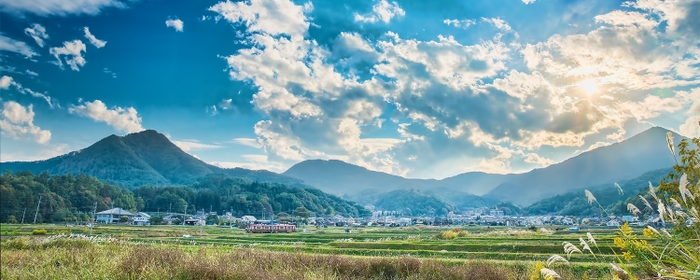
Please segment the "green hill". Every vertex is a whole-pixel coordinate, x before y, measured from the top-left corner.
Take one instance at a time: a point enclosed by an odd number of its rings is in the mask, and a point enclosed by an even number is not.
[[[256,171],[239,168],[225,169],[210,165],[188,154],[175,145],[164,135],[153,130],[147,130],[142,132],[121,136],[111,135],[86,148],[43,161],[25,162],[5,162],[0,164],[0,170],[23,171],[29,171],[36,173],[47,171],[51,174],[85,174],[96,177],[100,180],[129,188],[133,188],[146,185],[161,186],[194,184],[201,177],[212,174],[222,174],[254,181],[282,183],[300,186],[304,185],[300,180],[267,171]]]

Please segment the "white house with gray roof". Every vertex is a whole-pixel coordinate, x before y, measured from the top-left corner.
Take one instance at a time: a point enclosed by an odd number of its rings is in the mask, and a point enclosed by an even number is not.
[[[132,213],[125,210],[121,208],[115,208],[96,213],[96,221],[99,223],[105,223],[109,224],[114,223],[119,223],[121,217],[124,216],[128,217],[130,221],[136,215]]]

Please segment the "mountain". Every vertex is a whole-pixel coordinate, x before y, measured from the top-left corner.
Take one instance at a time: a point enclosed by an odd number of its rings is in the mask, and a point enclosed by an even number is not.
[[[440,180],[430,179],[410,179],[371,170],[337,160],[307,160],[293,166],[283,174],[300,180],[321,190],[346,197],[362,203],[371,201],[376,195],[395,190],[411,190],[434,191],[436,195],[450,201],[459,209],[465,209],[460,204],[473,205],[478,204],[491,205],[496,201],[503,201],[523,205],[527,205],[544,198],[594,185],[607,183],[634,178],[646,172],[672,166],[675,162],[665,142],[668,130],[655,126],[622,142],[588,151],[562,162],[521,174],[509,174],[503,175],[478,172],[469,172]],[[673,133],[676,144],[686,137]],[[483,195],[484,201],[478,201],[468,195]],[[460,203],[463,199],[467,203]]]
[[[618,143],[588,151],[559,163],[551,165],[545,168],[537,169],[523,174],[509,175],[507,180],[484,196],[522,205],[529,205],[541,199],[575,190],[579,190],[588,186],[613,182],[634,178],[648,171],[671,167],[675,164],[674,157],[670,152],[666,143],[666,134],[668,130],[658,127],[653,127],[626,140]],[[676,145],[685,137],[674,133],[674,141]]]
[[[300,180],[267,171],[256,171],[239,168],[225,169],[210,165],[186,153],[174,144],[164,135],[154,130],[147,130],[142,132],[129,134],[125,136],[111,135],[84,149],[42,161],[26,162],[7,162],[0,164],[0,170],[29,171],[36,173],[47,171],[52,174],[84,174],[97,177],[98,179],[118,185],[131,188],[146,185],[160,186],[171,185],[185,185],[195,183],[200,178],[210,174],[220,174],[247,179],[254,181],[283,183],[301,185]]]
[[[670,173],[674,172],[672,168],[666,168],[647,172],[633,179],[619,182],[620,188],[624,191],[620,193],[616,186],[612,182],[605,184],[586,187],[596,198],[596,199],[610,215],[628,215],[629,211],[626,208],[626,201],[632,198],[636,198],[640,192],[647,192],[648,188],[648,183],[651,182],[656,185]],[[540,200],[523,209],[529,214],[534,215],[552,214],[559,215],[594,216],[601,214],[597,203],[589,204],[583,189],[569,192]]]

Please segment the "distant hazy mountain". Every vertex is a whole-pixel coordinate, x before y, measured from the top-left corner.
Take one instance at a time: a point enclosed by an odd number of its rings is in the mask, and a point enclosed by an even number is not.
[[[528,205],[540,199],[598,184],[614,182],[634,178],[648,171],[671,167],[675,162],[666,145],[666,129],[654,127],[622,142],[588,151],[560,163],[521,174],[510,174],[504,175],[470,172],[439,180],[431,179],[410,179],[371,170],[337,160],[307,160],[293,166],[282,174],[303,180],[306,183],[327,192],[346,196],[360,202],[370,199],[375,195],[395,190],[429,190],[436,191],[436,195],[452,202],[459,208],[459,197],[468,194],[484,195],[486,205],[499,201],[512,202],[521,205]],[[685,137],[673,133],[676,144]],[[468,200],[472,203],[473,197],[466,196]]]
[[[628,215],[630,214],[626,207],[627,201],[631,198],[636,198],[640,192],[648,193],[648,183],[651,182],[655,186],[670,173],[675,173],[672,168],[661,169],[647,172],[633,179],[618,182],[623,192],[619,191],[614,182],[598,185],[586,187],[596,198],[596,199],[606,210],[610,215]],[[523,209],[529,214],[534,215],[550,214],[563,215],[588,216],[595,216],[600,215],[599,206],[595,203],[589,204],[583,189],[573,191],[540,200]]]
[[[7,162],[0,164],[0,170],[23,171],[27,170],[36,173],[48,171],[52,174],[77,174],[82,173],[94,176],[101,180],[127,187],[136,187],[144,185],[162,186],[167,185],[182,185],[194,183],[201,177],[211,174],[221,174],[264,182],[272,182],[292,184],[301,184],[300,180],[267,171],[256,171],[239,168],[225,169],[210,165],[186,153],[174,144],[165,136],[153,130],[147,130],[142,132],[130,134],[122,137],[114,135],[109,136],[84,149],[46,160],[30,162]]]
[[[507,180],[491,191],[485,196],[522,205],[528,205],[541,199],[594,185],[614,182],[634,178],[648,171],[671,167],[675,162],[666,143],[666,129],[654,127],[621,142],[589,151],[559,163],[540,169],[536,169],[523,174],[509,175]],[[684,137],[674,133],[674,141],[678,144]]]

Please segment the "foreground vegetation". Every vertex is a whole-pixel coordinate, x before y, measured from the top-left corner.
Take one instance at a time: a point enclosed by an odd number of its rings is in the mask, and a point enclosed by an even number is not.
[[[579,234],[552,228],[533,231],[524,228],[468,227],[458,231],[435,227],[379,228],[353,229],[348,233],[342,228],[311,229],[293,234],[245,234],[242,230],[217,227],[203,227],[201,233],[198,227],[174,226],[137,227],[133,226],[102,226],[94,229],[100,238],[82,237],[83,228],[59,226],[33,226],[1,225],[0,230],[6,238],[1,245],[2,279],[84,279],[88,278],[139,279],[358,279],[529,279],[534,270],[536,260],[561,251],[561,242]],[[597,263],[590,256],[575,256],[571,265],[560,267],[560,273],[569,279],[578,279],[584,276],[605,275],[609,270],[606,264]],[[612,247],[612,231],[601,230],[596,233],[610,238],[601,238],[600,246]],[[47,230],[47,236],[31,235],[38,227]],[[443,239],[445,232],[454,232],[458,237]]]

